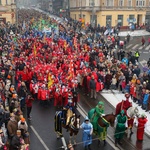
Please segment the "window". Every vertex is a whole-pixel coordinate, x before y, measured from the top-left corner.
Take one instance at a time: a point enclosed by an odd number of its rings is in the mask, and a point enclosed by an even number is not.
[[[111,15],[107,15],[106,18],[106,25],[107,27],[111,27],[112,20],[112,16]]]
[[[145,0],[136,0],[136,6],[140,6],[139,7],[141,6],[145,6]]]
[[[114,6],[114,0],[106,0],[106,6]]]
[[[118,15],[118,24],[119,26],[123,26],[123,15]]]
[[[134,20],[134,15],[129,15],[129,22],[131,22],[129,23],[134,22],[135,18]]]
[[[94,6],[95,5],[94,0],[89,0],[89,6]]]
[[[132,0],[128,0],[128,7],[132,7]]]
[[[124,0],[119,0],[119,2],[118,6],[124,6]]]
[[[90,15],[90,23],[95,27],[97,24],[97,15]]]

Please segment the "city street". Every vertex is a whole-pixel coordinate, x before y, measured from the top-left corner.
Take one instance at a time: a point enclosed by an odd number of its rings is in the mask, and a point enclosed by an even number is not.
[[[128,52],[126,51],[131,51],[133,55],[135,55],[133,54],[137,51],[135,50],[138,50],[140,54],[139,60],[139,64],[141,68],[145,65],[150,57],[150,45],[148,45],[148,40],[149,36],[144,36],[146,41],[145,44],[145,46],[142,46],[141,42],[142,36],[137,36],[139,37],[132,37],[131,36],[130,41],[126,46],[126,47],[125,51]],[[121,40],[124,40],[125,37],[121,37]],[[137,30],[136,32],[138,32]]]
[[[32,121],[28,122],[30,127],[30,134],[31,144],[30,149],[32,150],[36,149],[37,150],[55,150],[60,149],[63,145],[61,139],[58,140],[54,131],[54,115],[56,110],[53,106],[52,103],[48,106],[43,108],[39,103],[35,101],[34,104],[32,114]],[[81,94],[81,99],[79,105],[78,110],[80,110],[81,116],[81,123],[83,122],[83,118],[82,113],[84,116],[86,111],[87,113],[90,109],[95,107],[98,102],[98,100],[100,100],[104,101],[105,105],[105,114],[114,113],[115,109],[100,95],[99,94],[97,100],[90,99],[90,98]],[[123,145],[118,149],[126,150],[128,149],[133,150],[148,150],[149,146],[149,139],[146,135],[144,138],[143,144],[142,142],[136,142],[136,128],[133,129],[134,133],[131,138],[131,139],[124,138]],[[118,148],[114,148],[114,127],[109,127],[108,130],[108,134],[107,145],[104,147],[102,142],[100,148],[99,148],[97,144],[97,140],[94,140],[98,137],[93,136],[93,143],[91,147],[94,150],[102,149],[103,150],[112,150],[116,149],[117,150]],[[82,143],[82,132],[81,129],[79,133],[77,136],[77,145],[74,150],[83,150]],[[67,130],[63,130],[63,132],[65,139],[66,143],[68,143],[68,139],[69,137],[68,132],[65,131]]]

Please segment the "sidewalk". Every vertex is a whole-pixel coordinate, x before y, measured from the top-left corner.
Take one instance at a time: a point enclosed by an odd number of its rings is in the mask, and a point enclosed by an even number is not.
[[[145,30],[136,30],[132,31],[123,31],[119,32],[119,34],[118,35],[122,37],[127,36],[129,34],[131,36],[146,36],[150,35],[150,32],[148,32]]]
[[[116,105],[124,99],[125,99],[124,93],[123,95],[121,92],[120,92],[116,90],[111,90],[113,91],[109,90],[104,90],[100,93],[115,109],[116,107]],[[150,113],[148,112],[144,112],[146,111],[142,109],[141,106],[137,106],[139,105],[135,103],[130,99],[132,98],[128,99],[132,102],[133,107],[138,107],[139,111],[140,114],[144,113],[147,117],[148,121],[147,126],[145,128],[145,134],[149,136],[150,138]]]

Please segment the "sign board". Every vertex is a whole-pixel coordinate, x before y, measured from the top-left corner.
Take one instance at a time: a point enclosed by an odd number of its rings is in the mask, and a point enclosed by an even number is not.
[[[0,22],[6,23],[6,18],[0,18]]]

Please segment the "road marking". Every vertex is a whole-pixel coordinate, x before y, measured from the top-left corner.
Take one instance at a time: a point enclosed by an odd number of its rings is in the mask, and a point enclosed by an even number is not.
[[[148,52],[142,52],[145,53],[150,53]]]
[[[31,124],[30,127],[39,140],[45,149],[45,150],[49,150],[49,149],[44,142],[37,132]]]
[[[143,59],[144,60],[138,62],[142,65],[142,67],[146,66],[144,65],[147,64],[147,61]]]
[[[142,45],[139,49],[141,49],[139,50],[143,49],[143,47]]]
[[[134,44],[130,44],[125,48],[128,48],[132,46]]]
[[[137,44],[133,47],[131,48],[134,49],[140,45],[138,44]]]
[[[146,47],[145,50],[149,50],[150,49],[150,45]]]

